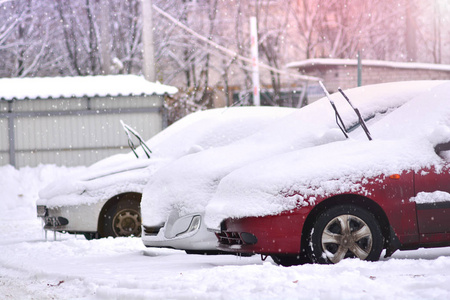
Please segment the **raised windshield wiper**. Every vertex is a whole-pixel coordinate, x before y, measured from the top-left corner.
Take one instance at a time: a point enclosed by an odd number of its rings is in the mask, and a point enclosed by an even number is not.
[[[343,133],[346,138],[348,138],[347,130],[339,113],[335,105],[333,100],[331,99],[330,95],[321,81],[319,81],[319,83],[330,103],[335,112],[336,119],[336,123]]]
[[[120,122],[128,138],[128,144],[131,149],[137,158],[139,158],[139,156],[136,151],[136,147],[137,148],[133,142],[133,136],[138,140],[140,145],[148,158],[150,158],[150,155],[152,152],[138,133],[125,123],[121,119]]]
[[[369,140],[373,140],[372,139],[371,135],[366,125],[364,120],[361,115],[359,111],[359,109],[354,107],[349,99],[342,90],[341,88],[338,88],[338,90],[347,101],[352,108],[355,112],[358,117],[359,121],[360,124]]]

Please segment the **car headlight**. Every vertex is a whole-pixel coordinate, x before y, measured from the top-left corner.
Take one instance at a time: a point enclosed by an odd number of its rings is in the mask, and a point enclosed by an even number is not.
[[[197,215],[193,217],[189,226],[187,230],[178,234],[177,235],[177,236],[183,234],[189,233],[195,231],[199,229],[201,224],[201,216],[199,215]]]

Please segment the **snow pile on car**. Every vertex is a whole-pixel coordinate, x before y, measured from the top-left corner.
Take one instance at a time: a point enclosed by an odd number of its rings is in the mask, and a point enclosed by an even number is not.
[[[427,204],[434,203],[445,202],[449,201],[450,197],[450,194],[446,192],[440,191],[436,191],[431,193],[427,192],[422,192],[418,193],[416,197],[409,198],[411,202],[415,202],[418,204]]]
[[[193,113],[176,122],[149,140],[147,144],[155,155],[169,157],[175,159],[190,153],[194,153],[202,150],[225,145],[248,136],[260,130],[275,120],[279,119],[296,111],[297,110],[292,108],[272,107],[232,107],[212,109]]]
[[[416,170],[433,166],[439,170],[443,167],[443,160],[435,153],[434,148],[437,144],[450,141],[450,82],[435,87],[431,90],[416,97],[401,107],[369,127],[374,140],[350,139],[285,154],[255,163],[234,171],[222,180],[213,199],[206,208],[206,220],[208,227],[218,228],[222,219],[279,214],[283,211],[293,209],[299,205],[308,205],[314,203],[314,197],[361,190],[361,180],[382,175],[399,174],[403,171]]]
[[[150,139],[147,143],[152,152],[150,161],[140,146],[135,150],[141,159],[137,159],[133,152],[111,156],[96,163],[78,174],[62,178],[50,184],[39,192],[40,199],[39,203],[52,207],[68,205],[93,204],[103,199],[108,199],[123,192],[141,192],[148,180],[156,170],[179,157],[217,146],[222,146],[250,135],[256,132],[274,120],[292,113],[296,109],[275,107],[237,107],[231,108],[212,109],[191,114],[173,124]]]
[[[172,210],[177,210],[180,216],[204,212],[206,206],[214,194],[219,183],[227,174],[247,164],[283,153],[346,139],[335,123],[335,114],[327,99],[323,98],[274,123],[269,127],[249,137],[224,147],[216,148],[182,158],[159,170],[148,183],[144,190],[141,208],[144,224],[152,226],[164,223]],[[394,108],[402,105],[417,94],[423,92],[443,82],[420,81],[422,82],[405,82],[382,84],[362,87],[346,91],[346,93],[359,108],[365,119],[375,112],[385,112],[387,108]],[[347,127],[358,122],[354,112],[340,94],[331,95]],[[260,170],[265,173],[270,174],[276,170]],[[354,132],[358,137],[361,133],[359,129]],[[234,204],[239,207],[242,203]]]

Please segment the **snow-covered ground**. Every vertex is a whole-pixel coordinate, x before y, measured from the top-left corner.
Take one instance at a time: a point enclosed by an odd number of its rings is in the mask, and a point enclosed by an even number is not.
[[[394,253],[393,257],[376,262],[364,262],[357,260],[346,260],[336,265],[307,265],[291,267],[276,266],[269,257],[264,263],[259,256],[239,257],[228,255],[209,256],[188,255],[181,251],[166,249],[146,249],[138,238],[118,238],[87,241],[81,236],[56,234],[56,242],[50,232],[46,241],[40,222],[35,216],[35,203],[38,189],[56,178],[80,169],[45,165],[35,168],[25,168],[17,170],[9,166],[0,167],[0,186],[2,190],[0,201],[1,216],[0,224],[0,299],[259,299],[450,299],[450,248],[424,249]]]

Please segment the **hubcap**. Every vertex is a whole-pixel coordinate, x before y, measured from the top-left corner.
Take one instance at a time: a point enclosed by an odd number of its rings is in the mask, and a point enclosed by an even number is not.
[[[372,234],[368,225],[361,219],[353,215],[341,215],[331,220],[326,226],[322,234],[322,248],[326,256],[332,263],[336,263],[345,258],[358,258],[362,260],[367,258],[372,248]]]
[[[116,236],[130,236],[132,235],[137,236],[141,236],[141,221],[140,216],[138,212],[130,209],[126,209],[121,211],[116,214],[113,220],[113,229]]]

